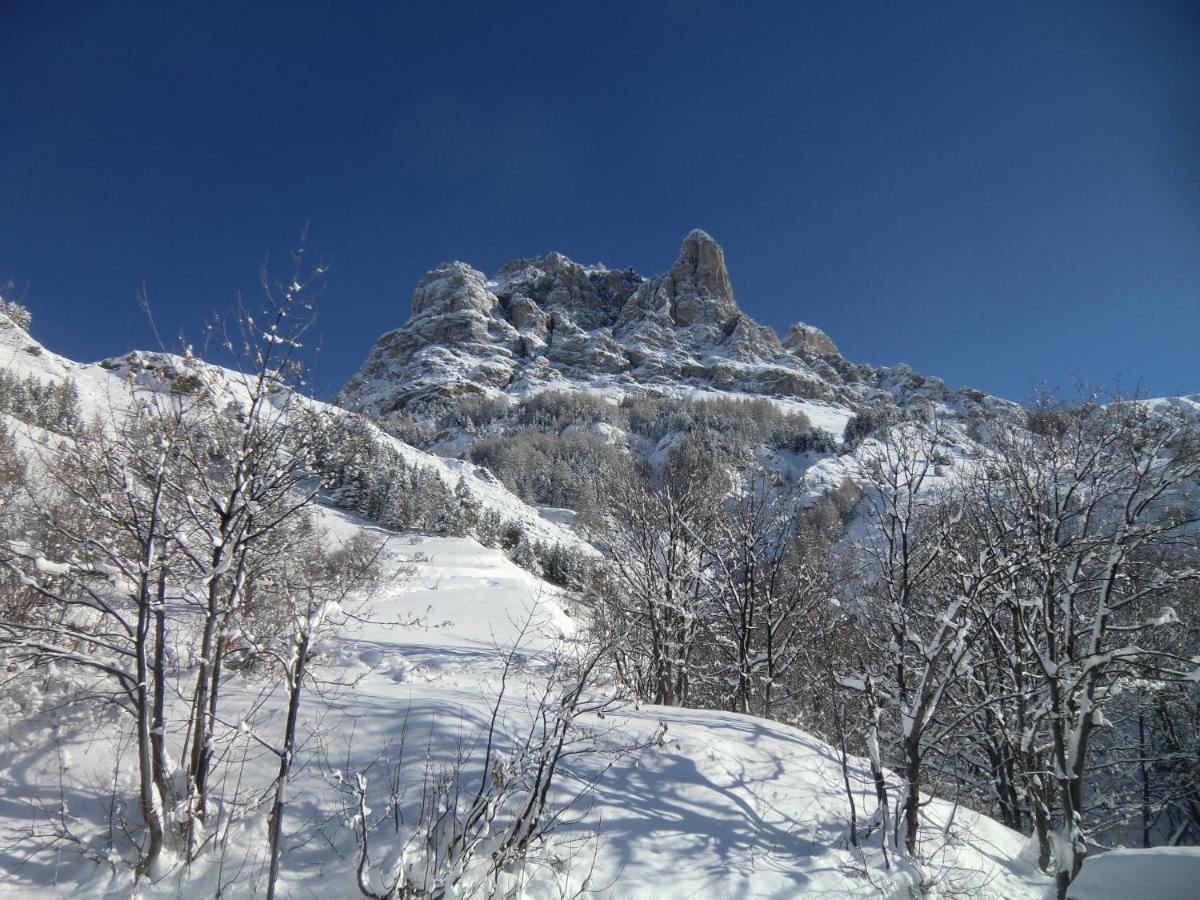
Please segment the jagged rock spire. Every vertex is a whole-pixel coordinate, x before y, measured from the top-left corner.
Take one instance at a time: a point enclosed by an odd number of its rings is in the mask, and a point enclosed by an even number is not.
[[[672,317],[679,326],[698,323],[719,325],[729,321],[740,312],[735,301],[726,266],[723,250],[707,232],[695,228],[684,239],[678,256],[668,275],[666,288],[671,298]]]
[[[708,233],[700,229],[694,229],[685,238],[670,273],[679,291],[691,288],[697,295],[723,300],[732,305],[734,298],[726,266],[723,250]]]

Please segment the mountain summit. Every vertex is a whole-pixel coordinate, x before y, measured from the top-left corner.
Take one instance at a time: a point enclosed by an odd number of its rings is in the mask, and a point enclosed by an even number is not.
[[[683,242],[677,259],[668,276],[669,286],[676,300],[672,311],[675,321],[686,324],[711,317],[719,321],[725,321],[739,314],[726,268],[723,250],[704,230],[696,229],[687,235]]]
[[[556,252],[506,263],[490,278],[463,262],[445,263],[427,274],[415,288],[409,322],[379,338],[363,365],[337,398],[344,407],[372,414],[388,413],[416,402],[472,394],[526,394],[549,388],[589,387],[618,394],[695,389],[827,402],[854,409],[884,391],[901,403],[913,396],[940,401],[952,396],[941,381],[915,375],[907,367],[879,368],[849,363],[820,329],[802,322],[792,326],[782,341],[772,328],[759,324],[737,306],[722,247],[706,232],[696,228],[684,238],[674,263],[666,273],[644,277],[633,270],[581,265]],[[976,402],[983,396],[973,391],[962,394]]]

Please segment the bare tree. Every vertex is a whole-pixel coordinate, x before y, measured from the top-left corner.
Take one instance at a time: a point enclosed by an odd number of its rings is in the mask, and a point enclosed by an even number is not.
[[[312,676],[310,666],[318,636],[341,617],[341,611],[352,596],[366,597],[377,574],[376,563],[386,544],[360,536],[331,553],[323,549],[326,535],[303,529],[303,535],[285,556],[286,564],[279,569],[272,600],[286,612],[291,628],[271,630],[256,650],[271,659],[282,676],[285,700],[285,720],[279,744],[272,748],[279,759],[278,771],[273,786],[268,828],[269,869],[266,890],[267,898],[274,897],[282,854],[282,827],[289,786],[296,763],[299,715],[306,684]]]
[[[952,535],[961,510],[959,498],[944,486],[936,484],[935,469],[946,437],[940,426],[905,424],[891,428],[862,448],[862,473],[869,510],[867,538],[863,542],[866,636],[884,665],[879,680],[868,680],[880,703],[887,703],[898,721],[898,754],[903,763],[904,793],[901,804],[904,848],[909,857],[917,858],[924,755],[929,743],[925,734],[934,721],[949,686],[969,650],[973,635],[971,607],[994,573],[986,557],[951,573]],[[879,718],[877,710],[867,713],[873,721]]]
[[[621,671],[639,697],[667,705],[688,705],[698,662],[698,640],[711,609],[713,583],[712,528],[724,491],[717,483],[719,474],[695,458],[676,459],[657,487],[635,472],[612,472],[608,488],[609,506],[602,534],[610,556],[608,579],[592,596],[598,627],[613,648]]]
[[[303,435],[290,428],[288,415],[297,401],[286,383],[297,371],[294,356],[310,320],[315,280],[303,280],[303,251],[297,251],[295,276],[278,290],[262,276],[270,316],[262,326],[243,310],[240,319],[247,368],[233,376],[190,355],[134,354],[125,359],[124,387],[101,419],[61,435],[37,434],[37,478],[27,478],[14,506],[25,510],[27,523],[21,534],[8,533],[0,544],[0,566],[20,588],[20,598],[0,605],[0,650],[29,671],[55,664],[70,667],[90,677],[89,697],[116,705],[129,714],[138,762],[140,807],[145,830],[134,869],[137,878],[151,873],[165,843],[176,798],[167,757],[167,650],[172,641],[180,642],[185,663],[194,633],[191,616],[199,610],[199,638],[193,652],[198,666],[185,742],[187,807],[184,828],[189,861],[196,850],[197,827],[206,810],[223,666],[254,610],[253,585],[260,572],[280,562],[271,556],[271,540],[299,516],[312,499]]]
[[[38,524],[33,541],[9,541],[3,564],[25,584],[29,600],[20,611],[9,609],[0,624],[0,643],[14,658],[36,667],[58,662],[98,677],[111,686],[100,695],[129,712],[133,720],[139,775],[139,795],[148,839],[135,868],[138,876],[149,874],[164,844],[164,809],[171,801],[163,739],[165,694],[166,596],[169,571],[174,563],[180,520],[172,495],[180,424],[190,408],[189,400],[166,393],[142,397],[128,395],[126,411],[47,447],[39,461],[40,478],[29,486],[25,501]]]
[[[707,642],[719,662],[711,680],[716,684],[731,684],[733,691],[717,701],[736,711],[773,717],[785,710],[794,698],[793,674],[806,660],[812,647],[824,644],[835,578],[826,540],[803,523],[798,485],[785,485],[763,473],[751,473],[742,477],[725,503],[712,540],[717,582],[714,588],[713,614],[705,621]]]
[[[1010,428],[999,437],[995,477],[1003,487],[1006,514],[999,522],[1008,552],[1021,569],[1017,589],[1009,595],[1016,635],[1036,669],[1041,689],[1031,716],[1048,733],[1061,825],[1051,836],[1060,898],[1079,871],[1087,852],[1086,795],[1091,741],[1126,679],[1144,676],[1152,669],[1160,680],[1189,678],[1194,662],[1168,649],[1155,649],[1147,636],[1179,621],[1173,605],[1182,589],[1196,579],[1193,530],[1200,519],[1197,509],[1182,502],[1200,473],[1200,445],[1194,424],[1169,411],[1119,399],[1106,405],[1086,404],[1057,410],[1035,434]]]
[[[199,608],[203,621],[197,657],[198,668],[191,703],[190,742],[187,752],[187,849],[189,860],[196,852],[200,826],[206,814],[224,663],[233,637],[232,622],[245,605],[247,583],[265,538],[312,503],[316,489],[309,482],[306,449],[291,425],[290,414],[301,404],[289,384],[301,369],[295,356],[311,323],[314,298],[325,271],[322,263],[309,270],[303,245],[294,252],[292,276],[281,284],[273,282],[265,266],[260,277],[264,310],[260,321],[244,308],[239,309],[239,346],[227,336],[223,346],[246,363],[227,387],[237,394],[224,405],[208,404],[204,418],[194,416],[189,433],[193,438],[183,455],[189,491],[184,495],[189,527],[201,538],[179,548],[202,588],[191,600]]]

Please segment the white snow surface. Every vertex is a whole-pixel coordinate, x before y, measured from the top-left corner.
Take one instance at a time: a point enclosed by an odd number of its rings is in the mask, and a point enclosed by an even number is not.
[[[1087,858],[1080,874],[1068,889],[1068,900],[1180,900],[1200,894],[1200,847],[1156,847],[1147,849],[1118,849]]]

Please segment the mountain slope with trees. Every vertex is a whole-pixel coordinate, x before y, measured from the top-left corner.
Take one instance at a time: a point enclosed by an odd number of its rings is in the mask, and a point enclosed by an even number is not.
[[[324,267],[296,252],[294,273],[264,280],[261,310],[239,312],[231,366],[180,353],[137,353],[89,367],[55,356],[29,336],[30,316],[14,303],[0,307],[0,702],[9,728],[1,740],[0,892],[372,896],[924,896],[1063,897],[1094,855],[1116,845],[1193,847],[1200,839],[1197,791],[1200,419],[1194,399],[1041,402],[1030,409],[903,371],[850,365],[818,330],[799,325],[783,342],[738,311],[719,247],[693,231],[669,273],[647,279],[551,257],[509,264],[490,282],[460,264],[436,270],[418,289],[412,323],[384,338],[334,407],[302,395],[303,349]]]

